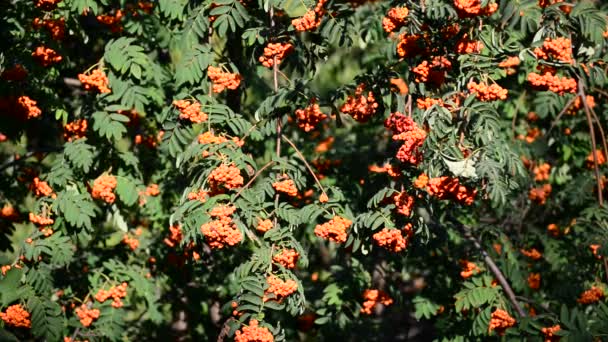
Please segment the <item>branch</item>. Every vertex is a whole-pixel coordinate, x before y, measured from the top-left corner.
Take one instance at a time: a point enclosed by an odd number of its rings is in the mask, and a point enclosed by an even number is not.
[[[274,164],[274,161],[270,161],[257,171],[254,175],[238,192],[235,196],[232,201],[234,202],[241,194],[244,190],[248,188],[253,182],[261,173],[264,170],[273,164]]]
[[[597,147],[594,128],[590,111],[588,104],[585,97],[584,86],[582,81],[579,77],[578,84],[578,96],[580,96],[583,103],[588,125],[589,127],[589,132],[591,136],[592,148],[592,153],[594,165],[594,170],[596,178],[598,202],[601,207],[603,204],[603,196],[601,186],[601,182],[599,169],[597,157]]]
[[[282,135],[283,139],[294,149],[299,158],[303,161],[309,172],[310,172],[314,179],[317,185],[318,185],[325,196],[328,196],[323,186],[321,185],[319,180],[314,172],[299,149],[297,148],[293,142],[284,135]]]

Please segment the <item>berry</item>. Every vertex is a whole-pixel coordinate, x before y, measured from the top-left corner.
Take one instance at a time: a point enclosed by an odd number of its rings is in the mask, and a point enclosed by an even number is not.
[[[18,328],[31,328],[30,314],[19,304],[15,304],[8,307],[4,313],[0,311],[0,319],[5,322],[6,325],[12,326]]]
[[[109,82],[107,77],[104,72],[100,69],[94,69],[89,75],[83,74],[79,74],[78,78],[82,84],[85,90],[89,91],[94,90],[98,91],[100,93],[108,93],[112,91],[108,87]]]
[[[174,106],[177,107],[180,112],[179,118],[182,119],[191,121],[193,123],[199,123],[207,121],[207,114],[201,111],[201,105],[198,101],[180,100],[176,100],[172,102]]]
[[[323,224],[317,225],[314,230],[315,235],[324,239],[332,241],[339,244],[346,242],[347,235],[346,231],[353,222],[349,220],[338,216],[335,216],[329,221]]]
[[[360,312],[367,315],[371,315],[373,310],[376,305],[381,304],[385,306],[393,305],[393,299],[388,296],[388,294],[383,291],[375,289],[366,289],[363,294],[364,301],[361,308]]]
[[[91,196],[95,199],[100,199],[107,203],[111,204],[114,203],[116,197],[113,191],[117,185],[116,177],[111,175],[104,174],[95,179],[91,193]]]
[[[43,46],[38,46],[32,54],[32,56],[38,63],[44,67],[47,67],[53,64],[58,63],[64,59],[56,51],[50,48]]]
[[[491,315],[491,319],[489,323],[488,332],[495,330],[499,336],[503,336],[506,330],[507,329],[514,326],[516,324],[516,320],[510,316],[508,312],[504,310],[500,309],[496,309]]]
[[[264,49],[263,55],[259,57],[259,62],[264,66],[268,68],[273,67],[276,57],[277,66],[280,65],[283,59],[294,50],[294,46],[290,43],[269,43]]]

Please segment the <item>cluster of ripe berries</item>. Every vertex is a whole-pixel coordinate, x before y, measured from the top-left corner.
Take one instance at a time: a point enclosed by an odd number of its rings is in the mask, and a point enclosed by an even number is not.
[[[434,196],[441,200],[448,199],[453,199],[460,203],[467,205],[471,205],[476,197],[477,189],[469,189],[465,186],[460,184],[458,178],[455,178],[447,176],[443,176],[429,179],[425,174],[421,174],[415,182],[415,187],[422,189],[426,188],[427,192],[432,196]]]
[[[591,152],[589,154],[586,158],[586,166],[589,168],[593,168],[595,164],[595,161],[597,161],[598,166],[603,164],[606,163],[606,155],[605,155],[603,150],[599,149],[595,149],[595,153]]]
[[[424,40],[422,36],[418,34],[414,35],[410,35],[403,33],[399,35],[399,42],[397,43],[396,50],[397,54],[402,58],[413,57],[426,51],[421,46],[423,40]]]
[[[321,238],[340,244],[346,242],[347,236],[346,232],[353,222],[348,219],[336,216],[329,221],[323,224],[317,225],[314,230],[315,235]]]
[[[401,172],[400,168],[398,166],[387,163],[386,162],[383,166],[379,166],[374,164],[369,166],[368,169],[370,172],[381,173],[386,173],[392,178],[398,178],[402,175]]]
[[[411,213],[412,209],[414,205],[414,197],[408,194],[404,191],[395,194],[390,198],[395,206],[396,212],[404,216],[409,217]]]
[[[58,3],[62,1],[63,0],[36,0],[35,5],[37,7],[43,10],[48,11],[54,10],[57,6]]]
[[[516,73],[516,67],[520,64],[520,60],[518,56],[511,56],[513,57],[509,57],[498,64],[499,67],[505,69],[507,74],[508,75],[512,75]]]
[[[367,315],[371,315],[373,310],[376,305],[381,304],[385,306],[393,305],[393,300],[388,294],[383,291],[375,289],[368,289],[364,291],[363,296],[364,301],[360,310],[360,312]]]
[[[545,342],[556,342],[560,340],[561,338],[562,337],[555,334],[561,330],[561,328],[559,324],[557,324],[557,325],[549,327],[543,327],[541,330],[545,337]]]
[[[533,168],[534,178],[534,180],[539,182],[546,181],[549,179],[550,171],[552,166],[548,163],[543,163],[539,165],[538,165]]]
[[[136,236],[131,236],[128,234],[124,234],[122,241],[122,243],[123,243],[129,247],[132,251],[136,250],[139,246],[139,241]]]
[[[359,84],[355,90],[354,96],[348,96],[346,101],[340,109],[340,111],[349,115],[359,122],[367,122],[376,111],[379,106],[371,90],[366,93],[368,94],[364,94],[365,86],[364,84]]]
[[[527,79],[530,84],[536,89],[541,90],[548,90],[556,93],[560,95],[567,93],[575,93],[577,88],[577,83],[575,79],[566,77],[560,77],[554,74],[547,70],[544,74],[530,73]]]
[[[541,186],[530,189],[528,196],[530,200],[534,201],[540,205],[544,205],[545,204],[548,197],[551,193],[552,189],[551,184],[546,183]]]
[[[444,104],[442,99],[427,98],[423,98],[421,99],[417,99],[416,102],[418,108],[424,110],[426,110],[436,105],[439,106],[443,106]]]
[[[104,174],[95,179],[93,185],[91,195],[94,199],[100,199],[107,203],[111,204],[114,203],[116,196],[113,191],[117,187],[117,182],[116,177],[108,174]]]
[[[201,231],[204,236],[206,241],[212,249],[221,249],[227,246],[233,246],[239,243],[242,239],[242,235],[232,220],[231,216],[237,209],[233,206],[217,206],[212,209],[208,215],[215,219],[206,223],[201,226]]]
[[[281,180],[283,181],[278,181],[272,184],[272,187],[278,192],[283,193],[291,197],[296,197],[298,194],[298,190],[293,180],[289,179],[288,176],[284,174],[281,178],[288,178],[288,179]]]
[[[507,311],[501,309],[497,309],[491,313],[491,317],[488,328],[488,332],[496,331],[497,335],[503,336],[506,330],[507,329],[514,326],[516,324],[516,320],[512,317],[511,317]]]
[[[400,28],[405,25],[407,16],[408,16],[409,12],[408,8],[404,7],[396,7],[390,9],[387,14],[382,21],[382,25],[385,32],[390,33]]]
[[[96,90],[100,93],[108,93],[111,91],[108,87],[109,83],[108,79],[104,72],[100,69],[94,69],[89,75],[83,74],[79,74],[78,78],[82,84],[85,90],[89,91]]]
[[[542,258],[542,254],[535,248],[532,248],[528,250],[522,249],[520,249],[521,254],[531,259],[536,261],[541,259]]]
[[[271,275],[266,278],[266,280],[269,286],[266,290],[263,299],[264,302],[271,300],[281,301],[283,299],[297,291],[298,286],[296,281],[289,279],[284,281],[273,275]]]
[[[53,64],[58,63],[62,61],[62,56],[58,54],[55,50],[44,46],[38,46],[32,54],[32,56],[42,67],[47,67]]]
[[[478,266],[474,263],[470,261],[466,260],[460,260],[461,267],[461,271],[460,274],[463,279],[465,279],[469,278],[475,274],[479,273],[481,271]]]
[[[494,13],[498,8],[498,4],[494,3],[490,3],[483,7],[482,6],[482,0],[454,0],[454,5],[457,10],[459,17],[464,18],[479,16],[488,16]]]
[[[34,192],[34,193],[37,197],[46,196],[50,196],[54,198],[56,197],[52,189],[46,181],[43,181],[36,177],[33,179],[32,188]]]
[[[451,62],[446,58],[437,56],[432,59],[431,62],[425,60],[411,70],[415,76],[415,82],[420,83],[428,83],[433,84],[438,86],[442,84],[445,80],[446,76],[446,71],[450,70],[452,66]]]
[[[508,92],[507,89],[501,87],[495,83],[488,85],[484,83],[477,83],[472,81],[468,83],[467,87],[470,92],[475,94],[476,98],[481,101],[488,102],[498,100],[506,100]]]
[[[234,90],[238,88],[240,84],[241,80],[241,76],[237,73],[231,73],[222,71],[222,69],[211,66],[209,66],[207,70],[208,77],[210,78],[213,84],[212,89],[214,93],[220,93],[225,89],[229,89]]]
[[[29,221],[33,223],[37,226],[39,227],[43,227],[48,226],[54,224],[54,220],[51,218],[46,217],[37,215],[30,212],[29,215]]]
[[[528,284],[531,290],[538,290],[540,287],[541,277],[540,273],[530,273],[527,279]]]
[[[588,305],[599,301],[605,297],[604,290],[600,287],[592,286],[591,289],[584,291],[577,300],[578,303]]]
[[[65,140],[70,141],[76,140],[85,137],[88,126],[88,123],[86,119],[79,119],[72,122],[68,123],[64,126],[64,131],[63,135]]]
[[[34,29],[38,30],[44,27],[48,31],[50,35],[53,40],[63,40],[65,35],[65,18],[55,19],[45,19],[35,18],[32,25]]]
[[[7,325],[12,326],[18,328],[31,328],[30,314],[19,304],[8,306],[5,312],[0,312],[0,319]]]
[[[209,175],[208,179],[210,188],[211,188],[213,193],[221,193],[224,188],[229,190],[241,187],[243,184],[244,180],[240,173],[240,169],[239,169],[233,164],[225,164],[223,163],[212,171]]]
[[[484,46],[482,42],[480,41],[469,39],[467,33],[456,43],[456,53],[461,54],[475,54],[480,53]]]
[[[292,269],[296,267],[297,262],[299,258],[299,253],[294,249],[283,249],[280,253],[273,256],[273,261],[279,264],[288,269]]]
[[[534,53],[538,59],[539,58],[546,60],[554,59],[566,63],[573,64],[574,62],[572,48],[572,44],[570,39],[563,37],[559,37],[554,39],[548,38],[547,37],[543,43],[543,46],[535,49]]]
[[[259,57],[259,62],[264,66],[268,68],[274,67],[273,66],[276,58],[276,66],[280,65],[283,59],[294,50],[294,46],[290,43],[269,43],[264,49],[263,55]]]
[[[269,219],[258,219],[258,224],[256,228],[257,231],[263,233],[268,231],[274,227],[273,222]]]
[[[183,238],[183,233],[181,228],[179,225],[169,226],[169,236],[167,237],[163,240],[164,244],[172,248],[180,244]]]
[[[99,318],[100,314],[100,310],[96,309],[89,309],[87,305],[88,304],[82,304],[81,306],[75,309],[75,312],[77,316],[78,316],[81,323],[84,327],[89,327],[93,322],[94,321]]]
[[[235,331],[235,342],[273,342],[274,338],[272,334],[268,329],[264,327],[260,327],[257,320],[251,319],[248,326],[246,325],[239,330]]]
[[[296,109],[295,113],[297,120],[298,127],[306,132],[313,130],[319,123],[327,118],[327,115],[321,112],[320,107],[316,102],[317,101],[313,98],[308,106],[302,109]]]
[[[37,101],[34,100],[27,96],[24,95],[17,98],[16,104],[18,112],[24,115],[27,119],[31,119],[39,117],[42,113],[40,108],[37,105]]]
[[[411,117],[409,117],[399,112],[394,112],[386,120],[384,124],[387,129],[391,130],[393,135],[392,138],[395,141],[401,141],[402,144],[395,157],[402,162],[417,165],[422,161],[422,153],[420,149],[426,139],[427,133],[416,124]]]
[[[402,231],[398,229],[394,229],[384,228],[380,232],[373,234],[373,239],[376,245],[385,249],[389,251],[397,253],[406,249],[410,238],[412,237],[413,233],[411,224],[408,224],[404,227],[405,237]]]
[[[112,303],[112,307],[119,308],[123,306],[121,299],[126,297],[128,284],[124,282],[117,286],[112,286],[109,290],[99,289],[95,297],[96,300],[101,303],[105,302],[107,299],[112,298],[113,302]]]
[[[188,195],[188,199],[191,200],[197,200],[204,203],[205,202],[206,202],[209,196],[209,194],[208,192],[201,189],[199,191],[195,192],[190,192]]]
[[[113,33],[117,33],[122,32],[123,28],[121,24],[121,20],[123,16],[123,10],[119,9],[115,11],[114,15],[109,14],[103,15],[99,15],[96,17],[97,21],[109,27],[111,32]]]
[[[142,206],[146,204],[148,196],[149,197],[154,197],[159,196],[160,192],[158,184],[149,184],[151,185],[147,186],[145,190],[141,191],[140,190],[138,194],[139,196],[139,205]]]
[[[574,100],[571,106],[567,109],[566,114],[570,115],[574,115],[580,110],[585,107],[581,96],[577,96]],[[593,96],[591,95],[586,95],[585,99],[586,99],[587,106],[590,108],[594,108],[595,106],[595,100]]]
[[[319,0],[314,9],[306,12],[301,18],[297,18],[292,20],[292,24],[296,30],[300,32],[309,31],[314,31],[320,26],[322,17],[325,13],[324,5],[327,0]]]
[[[180,100],[173,101],[173,106],[177,107],[180,113],[179,118],[182,119],[191,121],[193,123],[199,123],[203,122],[207,120],[207,114],[201,111],[201,105],[198,101]]]

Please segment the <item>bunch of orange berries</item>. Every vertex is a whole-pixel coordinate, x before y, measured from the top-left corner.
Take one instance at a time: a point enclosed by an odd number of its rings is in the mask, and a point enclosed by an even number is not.
[[[446,76],[446,71],[450,70],[453,64],[446,58],[442,56],[436,56],[430,62],[426,60],[423,61],[418,65],[411,70],[415,76],[415,82],[420,83],[430,83],[438,86],[442,84],[445,80]]]
[[[376,111],[379,106],[372,92],[368,90],[367,95],[364,94],[365,84],[359,84],[355,90],[354,96],[348,96],[346,101],[339,110],[353,117],[357,121],[366,123]]]
[[[578,303],[587,305],[590,304],[597,302],[605,297],[604,290],[600,287],[592,286],[591,289],[584,291],[577,300]]]
[[[548,163],[542,163],[542,164],[535,166],[533,170],[534,176],[534,180],[537,181],[545,181],[549,179],[550,171],[552,166]]]
[[[572,43],[570,39],[563,37],[559,37],[554,39],[546,38],[544,42],[542,47],[536,48],[533,53],[539,58],[546,60],[555,59],[565,63],[573,64],[574,62],[572,48]]]
[[[475,94],[476,98],[481,101],[488,102],[498,100],[506,100],[508,92],[505,88],[500,87],[498,84],[494,83],[488,86],[487,84],[483,83],[477,83],[472,81],[468,83],[467,87],[470,92]]]
[[[353,222],[345,218],[339,216],[335,216],[329,221],[323,224],[317,225],[314,230],[315,235],[324,239],[332,241],[336,243],[342,243],[346,242],[347,236],[346,231],[351,225]]]
[[[241,328],[242,329],[235,332],[235,342],[273,342],[274,338],[272,334],[268,329],[264,327],[260,327],[257,320],[251,319],[248,326],[246,325]]]
[[[176,100],[172,102],[174,106],[177,107],[180,112],[180,119],[188,120],[194,123],[199,123],[203,122],[207,120],[207,114],[201,111],[201,105],[198,101],[180,100]]]
[[[566,113],[569,115],[575,115],[580,109],[584,108],[584,104],[581,97],[577,96],[574,100],[571,106],[567,109]],[[594,108],[595,106],[595,100],[593,96],[591,95],[586,95],[586,101],[589,108]]]
[[[147,197],[154,197],[159,196],[160,192],[158,184],[151,184],[147,186],[145,190],[141,191],[138,193],[139,197],[139,205],[141,206],[145,205],[147,201]]]
[[[559,77],[548,71],[547,70],[544,74],[530,73],[527,79],[530,84],[535,88],[539,90],[548,90],[556,93],[560,95],[567,93],[576,93],[577,83],[575,79],[566,77]]]
[[[70,141],[77,140],[86,136],[86,132],[88,127],[88,123],[86,119],[79,119],[72,122],[68,123],[64,126],[64,131],[63,135],[65,140]]]
[[[302,109],[296,109],[295,113],[297,120],[298,127],[306,132],[313,130],[319,123],[327,118],[327,115],[321,112],[319,105],[316,103],[316,99],[313,98],[308,106]]]
[[[93,185],[91,195],[94,199],[100,199],[107,203],[111,204],[114,203],[116,196],[113,191],[117,187],[117,182],[116,177],[108,174],[104,174],[95,179]]]
[[[458,178],[454,178],[446,176],[441,176],[443,177],[429,178],[426,187],[429,194],[436,197],[441,200],[444,199],[453,199],[466,205],[471,205],[476,197],[477,189],[470,189],[465,186],[460,184]]]
[[[115,11],[114,15],[109,14],[103,15],[99,15],[96,17],[99,22],[109,27],[111,32],[114,33],[122,32],[123,28],[121,24],[121,20],[123,16],[123,10],[119,9]]]
[[[528,284],[530,288],[530,289],[537,290],[540,288],[541,278],[541,277],[540,273],[530,273],[527,279]]]
[[[263,55],[259,57],[259,61],[264,67],[271,68],[274,64],[276,59],[277,66],[280,65],[283,59],[294,50],[294,46],[290,43],[269,43],[264,49]]]
[[[34,194],[39,197],[42,196],[47,196],[56,197],[56,195],[54,194],[52,189],[46,181],[43,181],[36,177],[33,180],[32,187],[34,191]]]
[[[443,106],[443,100],[441,99],[428,98],[425,98],[421,99],[417,99],[417,107],[420,109],[426,110],[430,108],[435,105],[442,106]]]
[[[297,262],[299,258],[299,253],[294,249],[283,249],[280,253],[273,256],[273,261],[279,264],[288,269],[292,269],[296,267]]]
[[[269,219],[258,219],[258,224],[256,228],[257,231],[260,232],[266,232],[273,228],[273,222]]]
[[[32,57],[40,64],[44,67],[47,67],[53,64],[61,62],[63,58],[54,50],[50,48],[43,46],[38,46],[32,54]]]
[[[124,234],[122,241],[122,243],[123,243],[128,246],[132,251],[136,250],[139,246],[140,241],[135,236],[131,236],[128,234]]]
[[[109,290],[99,289],[95,297],[96,300],[101,303],[105,302],[107,299],[112,298],[113,302],[112,303],[112,307],[119,308],[123,306],[121,299],[126,297],[128,284],[124,282],[117,286],[112,286]]]
[[[560,340],[561,338],[562,337],[555,334],[556,333],[562,329],[558,323],[557,325],[549,327],[542,327],[541,331],[545,337],[545,342],[556,342]]]
[[[100,69],[94,69],[89,75],[85,74],[79,74],[78,78],[86,91],[96,90],[101,93],[108,93],[111,91],[108,87],[109,82],[107,77],[104,72]]]
[[[396,7],[390,9],[387,14],[382,21],[382,25],[385,32],[390,33],[396,30],[405,25],[406,19],[409,13],[408,7]]]
[[[456,53],[461,54],[476,54],[480,53],[484,46],[481,41],[473,40],[469,39],[467,33],[456,43]]]
[[[512,75],[516,73],[516,69],[515,68],[520,64],[520,60],[518,56],[512,56],[499,63],[498,66],[501,68],[506,69],[507,76],[508,75]]]
[[[237,73],[231,73],[222,71],[222,69],[211,66],[209,66],[207,70],[208,77],[210,78],[213,84],[212,89],[214,93],[220,93],[225,89],[229,89],[234,90],[238,88],[240,84],[241,80],[241,76]]]
[[[37,226],[41,227],[48,226],[54,224],[54,220],[51,218],[34,214],[30,212],[29,215],[29,220]]]
[[[603,150],[599,149],[595,149],[595,153],[591,152],[586,158],[586,166],[589,168],[593,168],[595,163],[594,159],[594,155],[598,165],[602,165],[602,164],[606,163],[606,156]]]
[[[239,243],[242,239],[242,235],[232,220],[231,216],[237,209],[233,206],[221,206],[223,205],[214,207],[210,212],[209,215],[215,219],[202,225],[201,227],[201,231],[205,237],[206,241],[212,249],[221,249],[227,246],[233,246]]]
[[[391,197],[393,204],[394,202],[396,212],[407,217],[409,217],[411,213],[412,209],[414,205],[414,197],[409,195],[404,191],[397,193]]]
[[[174,247],[180,244],[183,238],[183,233],[181,228],[179,225],[169,226],[170,235],[166,238],[163,241],[166,245],[173,248]]]
[[[541,205],[545,204],[548,197],[551,193],[552,189],[551,184],[546,183],[541,186],[530,189],[528,196],[530,200],[536,202]]]
[[[18,328],[31,328],[30,314],[19,304],[8,306],[5,312],[0,312],[0,319],[6,323],[4,324]]]
[[[210,187],[214,193],[218,193],[222,191],[221,187],[228,189],[233,189],[241,187],[243,184],[244,180],[240,173],[240,169],[239,169],[233,164],[227,164],[223,163],[212,171],[209,175],[208,179]]]
[[[520,251],[523,255],[533,260],[539,260],[542,258],[542,254],[535,248],[532,248],[528,250],[522,249]]]
[[[54,10],[57,6],[57,4],[61,2],[63,0],[36,0],[35,5],[37,7],[43,10],[48,11]]]
[[[207,199],[209,197],[209,193],[208,192],[201,189],[197,192],[190,192],[188,195],[188,199],[191,200],[197,200],[204,203]]]
[[[482,0],[454,0],[454,6],[456,7],[459,17],[463,18],[479,16],[488,16],[494,13],[498,8],[498,4],[494,3],[490,3],[486,6],[482,8]]]
[[[512,317],[511,317],[507,311],[500,309],[496,309],[491,315],[491,319],[489,323],[488,332],[495,330],[498,335],[502,336],[508,328],[512,327],[516,324],[516,320]]]
[[[16,209],[10,203],[6,203],[0,210],[0,218],[6,219],[11,221],[16,219],[20,216],[19,215]]]
[[[296,30],[300,32],[309,31],[314,31],[320,26],[322,17],[325,13],[325,9],[323,7],[326,1],[327,0],[319,0],[314,9],[306,12],[301,18],[297,18],[292,20],[292,24]]]
[[[266,290],[263,298],[264,302],[272,299],[275,300],[280,301],[284,298],[292,294],[297,291],[298,285],[293,279],[289,279],[284,281],[273,275],[271,275],[266,278],[266,280],[269,286]],[[271,298],[266,295],[275,295]]]
[[[399,36],[399,42],[397,43],[396,50],[397,53],[401,58],[412,57],[422,53],[426,50],[421,47],[422,41],[422,36],[417,34],[415,35],[409,35],[404,33]]]
[[[89,309],[86,304],[82,304],[81,306],[75,309],[75,312],[77,316],[78,316],[81,323],[84,327],[88,327],[92,324],[94,320],[98,319],[100,315],[100,310],[96,309]]]
[[[375,289],[366,289],[363,294],[364,301],[361,308],[360,312],[367,315],[371,315],[373,310],[376,305],[381,304],[385,306],[393,305],[393,300],[388,294],[383,291]]]
[[[289,196],[292,197],[296,197],[298,194],[298,190],[293,180],[288,177],[285,173],[282,177],[285,180],[274,182],[272,186],[277,192],[284,193]]]
[[[479,273],[481,271],[478,266],[474,263],[470,261],[466,260],[460,260],[460,262],[462,269],[460,273],[461,277],[465,279],[469,278],[475,274]]]
[[[373,239],[376,245],[385,249],[392,252],[396,253],[402,251],[406,249],[410,238],[413,234],[410,223],[404,227],[406,233],[405,237],[400,229],[395,229],[384,228],[380,232],[373,234]]]
[[[34,100],[27,96],[23,95],[23,96],[18,97],[16,104],[19,111],[24,114],[27,119],[31,119],[39,117],[42,113],[39,107],[37,107],[37,101]]]
[[[44,27],[48,31],[50,35],[53,40],[63,40],[65,35],[65,18],[55,19],[45,19],[35,18],[33,22],[33,28],[37,30]]]

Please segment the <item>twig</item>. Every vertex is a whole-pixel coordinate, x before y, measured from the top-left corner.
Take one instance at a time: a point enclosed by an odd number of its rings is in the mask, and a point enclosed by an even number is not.
[[[78,326],[71,337],[71,341],[75,341],[75,339],[78,335],[80,331],[80,327]]]
[[[592,148],[592,153],[594,165],[594,170],[596,178],[598,202],[601,207],[603,204],[603,196],[601,186],[601,182],[597,157],[597,147],[594,128],[588,104],[584,96],[584,86],[582,80],[578,79],[578,86],[579,90],[577,95],[580,96],[583,103],[586,116],[589,128],[589,132],[591,136]]]
[[[527,315],[518,302],[514,293],[503,274],[494,261],[484,249],[478,239],[471,234],[471,228],[463,224],[455,218],[448,216],[453,223],[459,227],[465,237],[466,238],[473,243],[474,247],[480,252],[483,257],[485,262],[498,281],[501,286],[520,317],[526,317]]]
[[[548,129],[547,135],[549,135],[550,134],[552,130],[559,121],[561,118],[574,102],[579,95],[578,94],[570,100],[564,107],[553,122],[552,123],[549,130]]]
[[[251,179],[239,190],[233,199],[233,202],[240,196],[242,192],[250,186],[253,182],[261,173],[264,170],[273,164],[274,164],[274,161],[270,161],[257,171]]]
[[[293,148],[298,156],[303,162],[313,177],[315,181],[320,188],[324,195],[327,196],[327,194],[323,186],[321,185],[319,180],[309,164],[301,152],[290,139],[289,139],[284,135],[282,135],[283,139]]]

